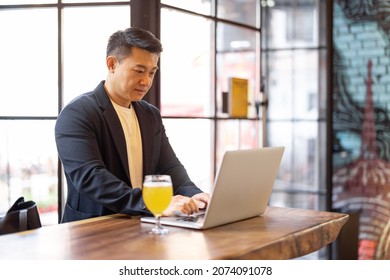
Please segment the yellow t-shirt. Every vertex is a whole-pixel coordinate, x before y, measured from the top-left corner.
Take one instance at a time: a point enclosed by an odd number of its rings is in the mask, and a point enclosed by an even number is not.
[[[143,180],[143,172],[142,168],[143,164],[142,151],[142,140],[138,120],[135,111],[133,107],[127,108],[120,106],[111,100],[112,103],[119,117],[123,130],[125,136],[129,168],[131,183],[133,188],[142,188]]]

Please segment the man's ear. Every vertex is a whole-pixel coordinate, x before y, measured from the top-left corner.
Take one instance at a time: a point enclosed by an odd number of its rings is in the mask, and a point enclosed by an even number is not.
[[[116,57],[112,56],[108,56],[106,59],[106,64],[109,72],[112,73],[114,72],[116,65],[117,61]]]

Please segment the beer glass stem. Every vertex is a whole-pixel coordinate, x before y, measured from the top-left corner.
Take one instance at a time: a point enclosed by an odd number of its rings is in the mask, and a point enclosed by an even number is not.
[[[163,235],[168,234],[169,230],[165,228],[164,229],[161,225],[160,219],[161,215],[155,215],[156,221],[155,227],[149,232],[150,234]]]
[[[156,215],[156,227],[158,231],[161,231],[162,229],[161,223],[160,219],[161,215]]]

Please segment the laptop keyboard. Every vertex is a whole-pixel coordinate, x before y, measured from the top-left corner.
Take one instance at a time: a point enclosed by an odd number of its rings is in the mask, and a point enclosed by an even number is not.
[[[195,222],[199,222],[197,221],[204,219],[205,213],[206,212],[202,212],[200,213],[195,213],[191,215],[186,215],[181,213],[174,216],[178,217],[175,219],[178,221]]]

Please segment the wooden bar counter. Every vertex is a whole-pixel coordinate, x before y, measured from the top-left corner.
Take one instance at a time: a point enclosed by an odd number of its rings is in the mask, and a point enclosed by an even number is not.
[[[262,216],[249,219],[206,230],[196,230],[168,227],[170,231],[168,235],[162,236],[153,236],[146,233],[153,225],[142,223],[136,218],[118,214],[69,223],[43,227],[39,229],[18,233],[0,236],[0,259],[72,259],[76,260],[87,259],[93,260],[144,259],[206,259],[290,259],[303,256],[318,250],[332,242],[336,239],[342,227],[348,221],[348,215],[337,213],[288,208],[268,207],[266,213]]]

